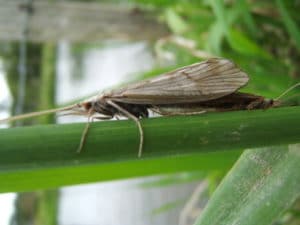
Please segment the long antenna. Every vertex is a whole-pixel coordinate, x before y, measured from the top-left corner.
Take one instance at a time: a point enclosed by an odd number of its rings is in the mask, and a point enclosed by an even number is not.
[[[77,104],[73,104],[75,105],[72,105],[64,107],[52,109],[41,111],[35,112],[24,114],[14,116],[6,118],[7,119],[0,119],[0,123],[5,123],[20,120],[35,117],[44,115],[58,112],[63,111],[70,110],[76,107],[78,107]]]
[[[281,98],[289,92],[299,86],[300,86],[300,82],[295,84],[289,88],[276,98],[275,99],[275,100],[279,100]]]

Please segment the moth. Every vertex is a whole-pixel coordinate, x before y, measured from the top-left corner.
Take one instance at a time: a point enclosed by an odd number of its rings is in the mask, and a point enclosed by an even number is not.
[[[140,119],[149,117],[149,111],[155,112],[163,116],[176,115],[184,115],[197,114],[206,112],[259,109],[264,109],[275,106],[280,104],[277,100],[267,99],[261,96],[246,93],[238,92],[240,88],[246,85],[249,80],[248,75],[239,68],[231,61],[227,59],[213,58],[205,61],[186,66],[167,73],[126,86],[122,88],[105,92],[77,104],[61,108],[48,110],[15,116],[0,121],[1,122],[7,122],[57,112],[65,112],[65,114],[80,115],[88,116],[88,122],[83,132],[78,150],[79,153],[84,145],[89,128],[91,122],[96,119],[103,120],[111,119],[115,117],[122,116],[133,120],[139,129],[140,137],[138,157],[141,157],[142,153],[144,138],[144,133],[140,121]]]

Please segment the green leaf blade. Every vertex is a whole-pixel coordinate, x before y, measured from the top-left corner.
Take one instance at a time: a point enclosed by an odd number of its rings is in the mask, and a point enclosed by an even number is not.
[[[289,149],[285,146],[279,146],[268,148],[249,150],[244,152],[233,168],[224,179],[214,194],[208,205],[203,212],[196,224],[199,225],[214,224],[225,225],[234,224],[253,225],[257,224],[264,225],[270,224],[300,195],[300,162],[299,145],[291,145]]]
[[[126,120],[122,121],[112,121],[93,123],[84,148],[81,154],[75,153],[85,124],[48,125],[6,129],[0,129],[0,177],[2,181],[0,185],[0,192],[16,191],[55,187],[73,184],[117,179],[185,171],[200,170],[212,170],[225,169],[231,166],[239,154],[237,150],[254,147],[300,142],[300,122],[298,118],[300,113],[300,107],[291,107],[263,110],[205,114],[197,116],[183,116],[164,118],[157,118],[142,120],[142,124],[145,132],[145,144],[142,159],[137,158],[137,153],[139,142],[139,134],[134,122]]]

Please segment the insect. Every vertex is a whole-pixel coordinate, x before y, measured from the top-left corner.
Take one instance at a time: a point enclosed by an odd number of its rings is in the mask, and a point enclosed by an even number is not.
[[[61,108],[48,110],[15,116],[0,121],[1,122],[7,122],[57,112],[65,112],[65,114],[80,115],[88,116],[88,122],[83,132],[78,150],[79,153],[84,145],[89,128],[91,122],[96,119],[105,120],[120,116],[126,117],[133,120],[139,129],[140,137],[138,157],[141,157],[142,153],[144,139],[144,135],[140,119],[149,117],[149,111],[153,111],[163,116],[174,115],[187,115],[215,111],[225,111],[255,109],[264,109],[279,105],[278,100],[270,100],[260,96],[246,93],[236,92],[242,87],[246,85],[249,79],[248,75],[244,72],[228,59],[222,59],[215,58],[183,67],[167,73],[114,90],[100,94],[92,98],[76,104]]]

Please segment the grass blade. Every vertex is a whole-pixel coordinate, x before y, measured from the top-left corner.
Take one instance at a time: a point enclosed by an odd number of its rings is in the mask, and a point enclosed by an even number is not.
[[[260,224],[265,225],[271,224],[283,211],[287,209],[300,194],[300,144],[287,147],[283,146],[251,150],[244,152],[234,167],[227,175],[222,182],[207,205],[199,219],[196,223],[198,225],[214,224],[223,225],[235,224],[252,225]]]
[[[283,20],[283,22],[286,27],[288,32],[292,38],[295,42],[296,47],[300,50],[300,32],[298,28],[297,29],[297,25],[290,16],[289,13],[284,4],[284,1],[280,0],[277,0],[276,2]]]

